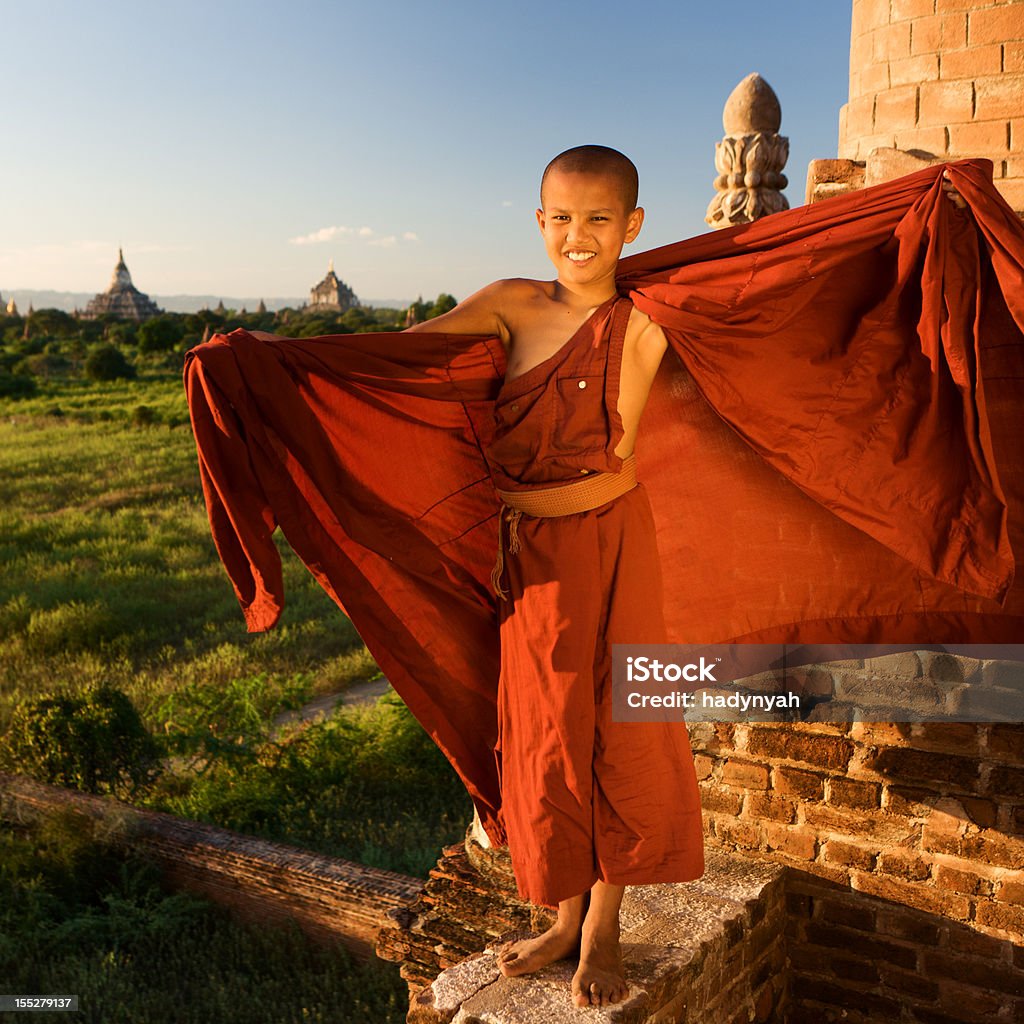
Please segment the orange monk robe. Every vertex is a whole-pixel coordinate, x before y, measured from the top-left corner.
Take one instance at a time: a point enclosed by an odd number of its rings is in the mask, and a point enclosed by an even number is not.
[[[941,192],[940,168],[622,260],[618,287],[665,329],[670,346],[643,418],[636,456],[658,529],[669,639],[682,642],[1015,642],[1024,636],[1024,583],[1014,579],[1013,549],[1024,550],[1024,446],[1019,443],[1024,384],[1024,228],[991,184],[989,161],[946,165],[975,222],[956,210]],[[284,607],[280,557],[271,535],[279,525],[295,551],[351,619],[389,679],[462,777],[493,842],[505,842],[495,764],[498,627],[489,578],[496,550],[498,501],[483,453],[493,436],[493,405],[505,371],[505,353],[497,338],[422,333],[355,335],[262,342],[239,329],[189,351],[184,373],[212,533],[252,633],[272,628]]]

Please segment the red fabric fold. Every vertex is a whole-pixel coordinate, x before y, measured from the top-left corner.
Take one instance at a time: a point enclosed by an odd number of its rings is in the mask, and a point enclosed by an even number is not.
[[[619,290],[665,329],[670,346],[641,423],[637,460],[658,528],[670,639],[691,642],[1015,642],[1024,636],[1024,584],[1015,581],[1013,550],[1024,551],[1024,447],[1019,443],[1024,387],[1024,229],[991,184],[988,161],[947,165],[978,226],[948,203],[935,167],[877,187],[630,257],[620,264]],[[494,400],[506,369],[503,347],[493,338],[415,332],[261,341],[238,329],[187,352],[184,373],[211,530],[251,632],[272,628],[285,604],[273,532],[277,525],[314,576],[349,616],[394,686],[459,771],[494,842],[504,841],[494,757],[499,632],[488,581],[497,548],[497,497],[483,452],[492,438]]]

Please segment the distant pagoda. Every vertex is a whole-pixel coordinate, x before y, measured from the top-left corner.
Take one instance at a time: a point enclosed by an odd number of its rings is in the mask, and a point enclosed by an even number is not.
[[[311,296],[308,308],[312,310],[327,310],[339,312],[344,312],[358,305],[358,300],[351,288],[338,278],[335,273],[332,259],[329,263],[329,269],[326,277],[311,289]]]
[[[123,319],[140,322],[159,315],[163,312],[147,295],[141,292],[133,285],[130,274],[123,258],[123,252],[119,247],[119,258],[112,277],[110,286],[106,292],[97,294],[88,304],[85,311],[80,315],[85,319],[95,319],[104,315],[110,315]]]

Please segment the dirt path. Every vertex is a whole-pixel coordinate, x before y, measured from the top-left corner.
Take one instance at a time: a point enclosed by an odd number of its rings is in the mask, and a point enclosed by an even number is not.
[[[384,676],[355,684],[341,693],[322,695],[310,701],[300,709],[282,712],[274,718],[272,737],[276,738],[277,733],[285,726],[313,721],[321,712],[327,718],[337,706],[372,702],[391,689],[389,681]]]

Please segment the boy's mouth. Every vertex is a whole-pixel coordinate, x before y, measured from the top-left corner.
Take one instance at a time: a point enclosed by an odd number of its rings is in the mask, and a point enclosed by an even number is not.
[[[570,250],[565,253],[566,257],[575,263],[585,263],[596,255],[596,252],[585,250]]]

